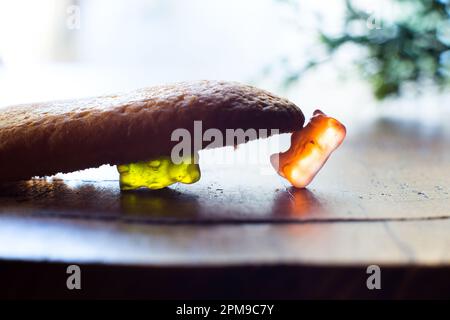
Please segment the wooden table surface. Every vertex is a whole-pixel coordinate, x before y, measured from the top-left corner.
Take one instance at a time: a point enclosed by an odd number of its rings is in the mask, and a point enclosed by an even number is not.
[[[431,128],[420,122],[382,118],[366,125],[349,129],[347,140],[332,157],[308,189],[299,190],[289,187],[286,181],[273,174],[261,174],[260,168],[245,165],[216,168],[209,166],[203,167],[201,181],[193,185],[177,185],[165,190],[120,193],[117,181],[93,178],[81,180],[34,180],[0,186],[0,257],[4,262],[13,261],[69,263],[156,268],[183,268],[293,266],[312,268],[349,267],[361,268],[374,263],[388,267],[425,268],[450,268],[450,130],[444,124]]]

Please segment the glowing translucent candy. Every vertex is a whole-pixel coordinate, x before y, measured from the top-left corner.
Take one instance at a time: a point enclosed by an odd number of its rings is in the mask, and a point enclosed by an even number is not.
[[[291,147],[284,153],[273,154],[270,159],[273,166],[278,173],[289,181],[294,186],[298,188],[303,188],[307,186],[326,162],[332,152],[341,144],[344,139],[346,134],[346,130],[345,126],[335,119],[327,116],[319,110],[316,110],[313,115],[309,123],[302,129],[293,133],[291,137]]]
[[[187,184],[195,183],[199,180],[201,175],[199,165],[194,163],[194,162],[191,158],[184,160],[181,164],[176,164],[171,161],[170,157],[166,156],[162,156],[148,161],[139,162],[130,164],[118,165],[117,168],[120,174],[120,186],[121,190],[133,190],[141,188],[160,189],[175,183],[179,182]]]

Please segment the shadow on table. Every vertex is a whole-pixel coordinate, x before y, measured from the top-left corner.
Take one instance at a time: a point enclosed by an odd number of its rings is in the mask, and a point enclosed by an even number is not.
[[[60,180],[51,180],[36,179],[28,181],[0,185],[0,212],[9,213],[24,213],[39,217],[61,217],[95,219],[119,219],[132,222],[170,222],[174,223],[191,222],[229,222],[233,223],[244,222],[285,222],[291,220],[303,219],[312,213],[321,213],[322,205],[313,192],[307,189],[288,188],[283,190],[275,191],[272,200],[268,194],[260,195],[265,199],[255,206],[255,198],[245,198],[239,203],[224,202],[221,198],[210,197],[204,192],[194,193],[182,192],[169,188],[158,190],[140,190],[121,192],[117,186],[117,182],[88,182],[72,185]]]

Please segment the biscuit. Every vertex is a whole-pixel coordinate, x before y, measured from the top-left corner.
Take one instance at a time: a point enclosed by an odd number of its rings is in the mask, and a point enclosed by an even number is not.
[[[224,132],[228,129],[278,129],[280,133],[291,132],[302,128],[304,121],[304,115],[298,107],[289,101],[257,88],[233,82],[209,81],[195,81],[150,87],[123,94],[102,96],[100,97],[12,106],[0,110],[0,181],[12,181],[75,171],[107,164],[114,165],[146,160],[160,155],[170,155],[171,149],[177,142],[171,141],[171,133],[178,128],[185,128],[192,133],[194,120],[201,120],[203,131],[214,127]]]

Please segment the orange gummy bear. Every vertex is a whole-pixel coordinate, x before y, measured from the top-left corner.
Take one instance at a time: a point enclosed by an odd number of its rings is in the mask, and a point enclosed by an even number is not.
[[[343,141],[346,135],[346,130],[345,126],[335,119],[327,116],[320,110],[315,110],[309,123],[305,127],[300,130],[293,133],[291,137],[291,147],[285,152],[279,153],[271,155],[270,159],[273,166],[279,175],[287,179],[294,187],[303,188],[309,184],[328,159],[330,155]]]

